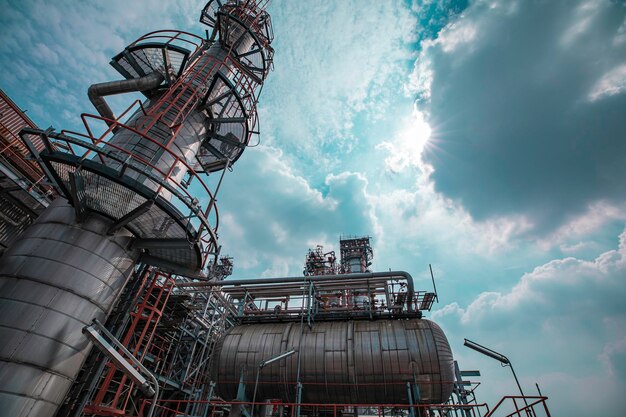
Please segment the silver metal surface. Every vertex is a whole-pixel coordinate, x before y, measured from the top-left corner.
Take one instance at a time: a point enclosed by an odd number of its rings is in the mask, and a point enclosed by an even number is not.
[[[180,108],[184,107],[191,94],[191,90],[187,92],[178,92],[177,100],[173,100],[173,104],[166,112],[165,116],[152,125],[145,134],[160,144],[150,142],[131,130],[121,129],[108,141],[113,145],[133,153],[152,165],[161,172],[169,172],[173,165],[170,176],[172,181],[180,182],[188,171],[182,162],[175,162],[175,156],[190,166],[195,166],[195,159],[203,140],[207,137],[209,122],[209,116],[203,108],[194,109],[181,123],[180,130],[171,144],[172,139],[176,128],[167,124],[176,122],[176,116]],[[185,74],[185,80],[191,82],[193,89],[198,91],[207,90],[218,71],[225,77],[233,77],[222,69],[227,52],[217,43],[209,48],[207,52],[201,55]],[[140,108],[133,116],[127,125],[138,130],[145,130],[144,125],[152,122],[151,116],[146,116]],[[143,103],[143,107],[148,112],[159,102],[155,100],[147,100]],[[169,146],[172,153],[164,152],[162,147]],[[158,189],[158,185],[148,183],[144,185]],[[162,195],[168,200],[168,194],[165,190]],[[220,90],[214,92],[215,96],[221,94]],[[113,154],[121,152],[111,148]],[[130,163],[138,163],[136,160]],[[131,177],[135,175],[129,173]]]
[[[127,80],[114,81],[96,84],[91,85],[88,90],[88,97],[100,115],[105,118],[108,125],[112,125],[115,116],[105,99],[105,96],[131,92],[151,90],[156,88],[162,83],[165,78],[161,73],[155,71],[143,77]]]
[[[47,417],[54,414],[76,376],[90,348],[89,343],[80,331],[95,318],[105,320],[134,267],[136,254],[127,249],[130,239],[127,232],[119,232],[114,236],[105,235],[110,222],[98,216],[90,216],[83,224],[76,224],[74,209],[61,199],[57,199],[20,237],[6,252],[0,262],[0,414],[14,417],[27,416]]]
[[[298,323],[281,323],[242,325],[232,328],[217,346],[212,375],[218,394],[228,401],[236,397],[238,383],[242,372],[251,398],[256,370],[262,361],[290,349],[295,349],[298,353],[278,363],[264,367],[260,373],[257,400],[272,399],[294,401],[299,354],[301,363],[302,401],[306,403],[376,403],[393,404],[408,403],[406,383],[418,383],[422,403],[440,403],[446,401],[452,392],[454,377],[453,357],[445,335],[438,325],[426,319],[393,320],[322,322],[315,323],[311,329]]]

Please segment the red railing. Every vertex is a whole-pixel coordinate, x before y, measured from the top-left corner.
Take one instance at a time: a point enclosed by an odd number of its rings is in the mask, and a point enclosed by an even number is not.
[[[542,396],[505,396],[499,401],[493,409],[487,413],[484,417],[494,417],[498,416],[505,417],[551,417],[547,404],[548,397]]]
[[[324,411],[329,415],[331,411],[334,417],[340,417],[346,409],[353,410],[359,408],[366,411],[358,415],[389,416],[401,416],[412,415],[416,417],[427,416],[448,416],[462,412],[462,417],[493,417],[497,416],[508,417],[551,417],[546,402],[548,398],[541,396],[504,396],[491,411],[487,403],[457,404],[382,404],[360,403],[355,404],[339,403],[303,403],[285,402],[276,400],[251,402],[241,401],[228,401],[214,400],[210,401],[182,400],[160,400],[155,407],[161,417],[184,417],[190,415],[188,411],[198,406],[209,407],[210,413],[206,414],[213,417],[225,408],[271,406],[276,410],[279,406],[283,408],[283,413],[277,415],[294,417],[297,405],[302,409],[314,409],[318,412]],[[151,400],[143,400],[137,417],[144,417],[151,404]],[[504,414],[499,413],[507,402],[513,402],[514,411],[508,411]],[[527,405],[522,402],[526,401]]]
[[[193,200],[204,192],[207,201],[204,209],[198,210],[202,217],[198,216],[199,224],[194,224],[198,229],[199,239],[205,244],[209,245],[204,255],[203,267],[208,257],[207,253],[217,248],[217,239],[216,232],[219,226],[219,214],[213,194],[201,176],[189,165],[185,159],[179,156],[166,146],[142,132],[119,121],[135,107],[142,104],[137,100],[117,119],[107,119],[100,116],[82,113],[81,117],[86,128],[88,134],[67,130],[61,131],[65,138],[53,138],[53,143],[64,142],[72,155],[78,156],[84,161],[91,153],[96,153],[102,165],[109,165],[106,160],[112,160],[111,156],[106,153],[112,149],[136,162],[135,166],[131,164],[127,168],[137,170],[138,166],[148,167],[153,175],[156,175],[160,183],[155,192],[163,192],[165,182],[174,188],[183,198],[179,202],[191,210]],[[108,136],[115,129],[126,129],[141,137],[145,140],[159,147],[172,158],[172,162],[167,168],[167,172],[145,159],[127,150],[108,141]],[[103,134],[97,137],[93,134],[93,130],[89,123],[90,119],[107,122],[111,124]],[[172,176],[173,171],[176,166],[185,168],[190,178],[184,182],[179,181]],[[187,186],[193,179],[198,184],[192,195]],[[81,146],[80,138],[89,139],[93,147]],[[121,161],[114,161],[118,166]],[[139,175],[145,175],[139,170]],[[212,219],[215,225],[210,225]]]
[[[144,359],[151,344],[164,309],[174,285],[174,280],[171,276],[160,273],[156,273],[144,295],[143,299],[138,303],[134,312],[130,313],[132,319],[130,325],[121,341],[132,353],[140,361]],[[89,414],[108,416],[125,415],[133,390],[133,384],[126,375],[119,371],[112,363],[107,363],[108,369],[91,404],[85,406],[85,412]]]
[[[455,412],[464,411],[464,417],[477,417],[484,416],[488,409],[487,404],[420,404],[411,406],[406,404],[353,404],[301,403],[273,401],[269,402],[217,401],[199,401],[169,400],[159,402],[155,408],[155,415],[162,417],[182,417],[191,416],[190,411],[198,407],[209,407],[209,411],[206,415],[212,417],[220,416],[225,409],[236,407],[243,407],[248,408],[266,405],[272,407],[277,413],[280,408],[281,413],[275,415],[295,417],[297,408],[304,409],[311,409],[336,417],[341,417],[346,410],[365,409],[368,415],[381,417],[386,416],[403,416],[412,415],[416,417],[427,416],[430,411],[432,416],[448,416]],[[151,403],[148,399],[141,404],[137,417],[145,417]]]

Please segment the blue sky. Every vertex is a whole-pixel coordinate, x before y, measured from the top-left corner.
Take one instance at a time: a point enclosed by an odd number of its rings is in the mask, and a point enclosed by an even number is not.
[[[483,370],[479,399],[493,403],[499,395],[516,392],[509,371],[461,346],[464,336],[501,351],[511,358],[527,392],[539,383],[555,415],[620,417],[626,410],[626,149],[626,7],[620,1],[415,1],[274,1],[270,8],[275,28],[275,70],[267,80],[260,103],[261,145],[247,150],[226,178],[218,201],[221,217],[219,235],[225,251],[235,257],[235,277],[300,275],[306,249],[318,244],[335,249],[340,234],[369,234],[374,238],[375,270],[402,269],[413,273],[418,287],[429,288],[428,263],[433,263],[441,302],[430,316],[444,327],[462,368]],[[0,85],[41,127],[79,128],[79,113],[93,111],[85,95],[89,84],[119,78],[107,62],[129,42],[154,29],[176,28],[203,34],[197,19],[202,1],[155,2],[114,0],[106,2],[3,1],[0,19]],[[131,101],[129,96],[111,100],[118,110]]]

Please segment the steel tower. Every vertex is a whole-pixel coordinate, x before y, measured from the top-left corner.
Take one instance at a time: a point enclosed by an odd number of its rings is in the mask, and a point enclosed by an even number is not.
[[[368,236],[359,237],[353,236],[344,236],[340,238],[340,248],[341,266],[344,273],[351,273],[368,272],[373,258],[373,250],[370,243],[370,237]]]
[[[128,46],[110,62],[125,80],[91,85],[88,96],[100,114],[81,116],[86,132],[24,129],[19,136],[61,196],[9,247],[0,261],[0,407],[7,416],[52,416],[57,411],[91,347],[80,331],[94,319],[105,320],[138,264],[155,266],[167,272],[194,277],[208,276],[207,265],[216,265],[219,249],[217,242],[218,215],[214,200],[221,180],[212,191],[204,180],[206,174],[231,168],[259,129],[256,108],[258,94],[272,64],[272,29],[266,0],[212,0],[203,8],[200,20],[209,27],[206,39],[185,32],[168,30],[149,33]],[[104,97],[139,90],[147,99],[135,102],[118,117],[113,114]]]

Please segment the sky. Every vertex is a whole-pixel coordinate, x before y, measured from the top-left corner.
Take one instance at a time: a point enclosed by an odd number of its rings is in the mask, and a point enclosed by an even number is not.
[[[321,243],[327,250],[338,249],[339,235],[370,235],[374,243],[373,270],[405,270],[414,275],[417,288],[431,289],[428,264],[433,265],[440,302],[427,316],[443,326],[462,369],[481,369],[478,399],[493,404],[503,395],[517,392],[509,369],[462,346],[465,337],[506,354],[511,360],[526,392],[535,394],[538,383],[554,415],[624,417],[626,411],[626,173],[626,5],[618,0],[568,1],[477,0],[369,1],[365,0],[319,1],[274,0],[269,8],[274,24],[275,69],[267,79],[259,104],[261,126],[260,145],[246,150],[224,181],[219,197],[221,246],[235,258],[235,278],[300,275],[307,249]],[[203,35],[204,27],[197,21],[203,1],[2,1],[0,5],[0,85],[40,127],[80,129],[79,113],[93,112],[86,94],[89,84],[121,78],[108,64],[109,59],[142,34],[159,29],[180,29]],[[121,110],[137,97],[129,95],[111,99],[114,109]]]

